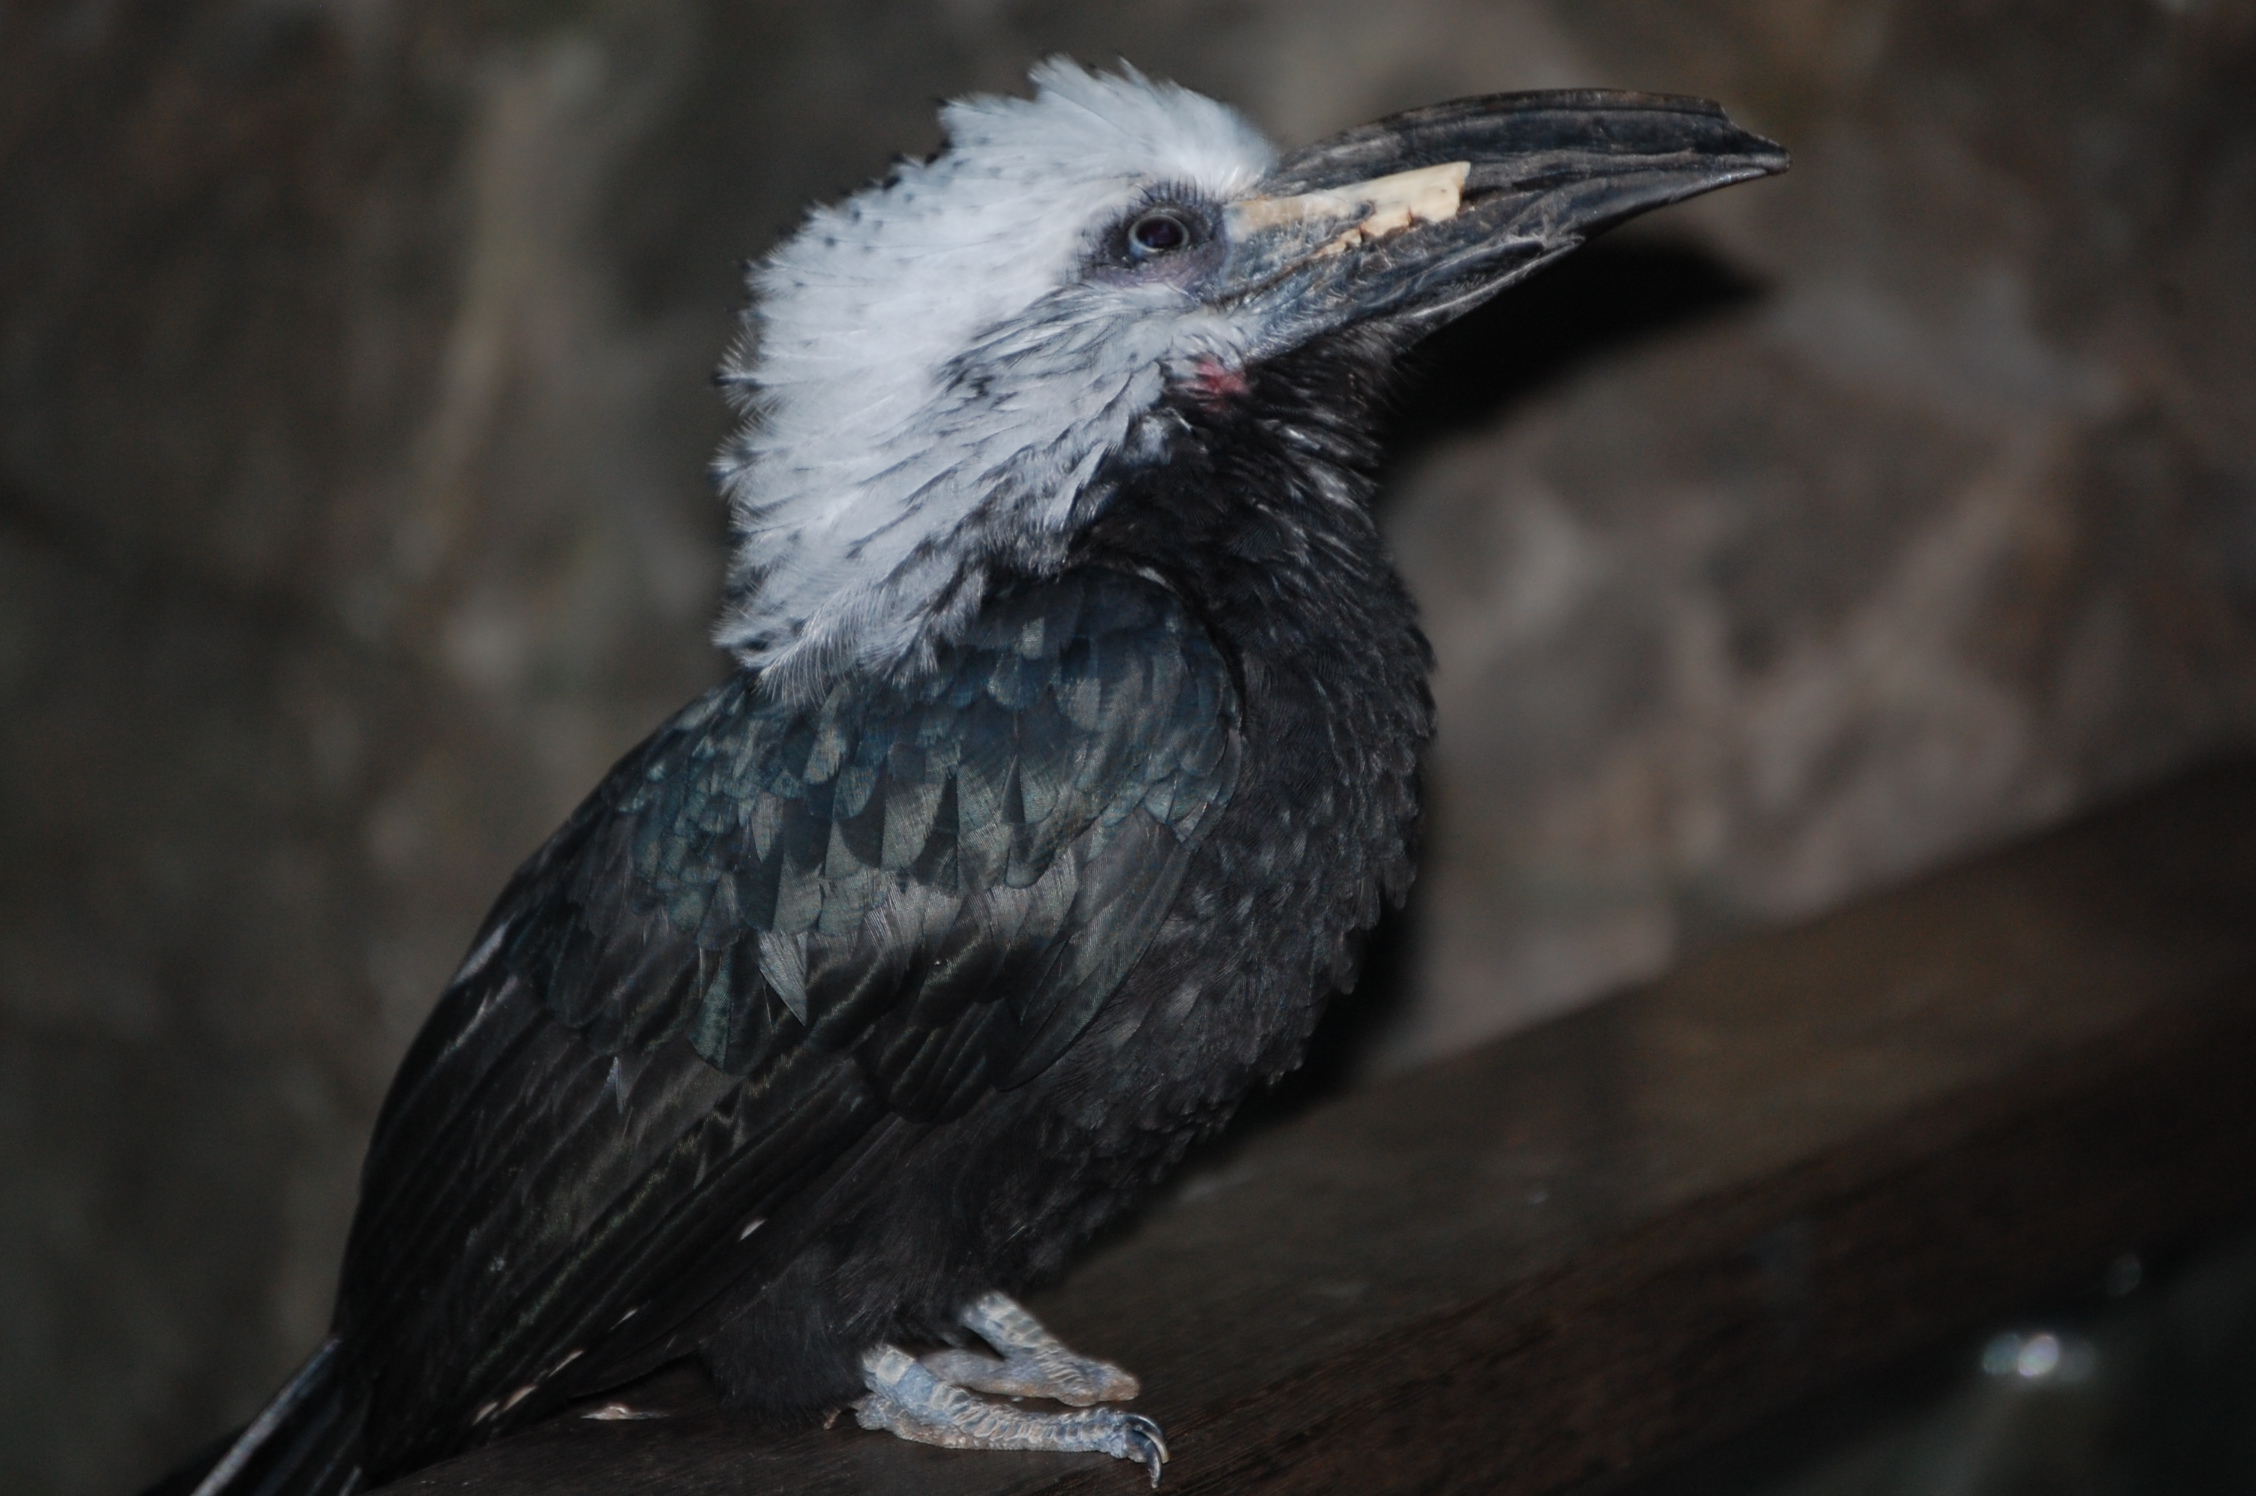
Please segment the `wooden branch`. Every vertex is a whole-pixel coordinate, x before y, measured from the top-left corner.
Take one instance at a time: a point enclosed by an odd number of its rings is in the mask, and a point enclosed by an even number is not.
[[[1313,1113],[1247,1142],[1033,1306],[1071,1343],[1136,1369],[1174,1450],[1165,1489],[1176,1492],[1552,1492],[1711,1441],[1838,1377],[2041,1295],[2093,1280],[2116,1253],[2169,1240],[2256,1206],[2256,764],[2200,773],[2084,822],[1791,931],[1715,951],[1654,985]],[[628,1399],[672,1416],[638,1423],[561,1419],[388,1487],[389,1496],[530,1493],[1126,1493],[1144,1488],[1141,1472],[1101,1457],[944,1453],[850,1427],[775,1434],[731,1426],[694,1373],[678,1369]]]

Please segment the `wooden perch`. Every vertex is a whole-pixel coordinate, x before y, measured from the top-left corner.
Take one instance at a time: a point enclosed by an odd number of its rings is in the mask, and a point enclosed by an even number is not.
[[[2119,1252],[2166,1242],[2256,1204],[2256,763],[2198,774],[2080,823],[1793,930],[1714,951],[1649,987],[1340,1102],[1248,1140],[1032,1306],[1073,1345],[1134,1368],[1173,1448],[1166,1492],[1550,1492],[1685,1452],[1847,1374],[2033,1298],[2093,1280]],[[666,1419],[602,1423],[570,1415],[387,1487],[388,1496],[607,1493],[1128,1493],[1146,1488],[1141,1471],[1098,1456],[945,1453],[851,1427],[774,1434],[732,1427],[694,1372],[675,1370],[624,1397]]]

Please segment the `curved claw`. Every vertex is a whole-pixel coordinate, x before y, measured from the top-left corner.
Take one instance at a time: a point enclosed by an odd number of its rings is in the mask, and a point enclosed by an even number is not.
[[[1123,1425],[1121,1431],[1123,1448],[1115,1453],[1117,1458],[1140,1461],[1148,1471],[1152,1486],[1156,1488],[1160,1483],[1163,1465],[1170,1457],[1162,1432],[1154,1421],[1139,1414],[1122,1414]]]

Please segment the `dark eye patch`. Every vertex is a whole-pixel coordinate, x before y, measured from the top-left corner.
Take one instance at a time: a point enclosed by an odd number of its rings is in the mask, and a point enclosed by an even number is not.
[[[1143,259],[1167,254],[1188,246],[1194,237],[1193,228],[1179,212],[1162,208],[1146,211],[1129,224],[1126,233],[1127,246],[1132,257]]]
[[[1128,216],[1114,232],[1113,247],[1117,262],[1132,267],[1148,265],[1195,249],[1212,237],[1207,224],[1208,215],[1200,208],[1184,202],[1163,200],[1148,203]]]

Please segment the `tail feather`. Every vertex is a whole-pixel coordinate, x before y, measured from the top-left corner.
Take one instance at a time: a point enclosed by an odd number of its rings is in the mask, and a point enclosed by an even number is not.
[[[351,1496],[362,1484],[361,1452],[365,1405],[341,1375],[341,1341],[333,1337],[323,1344],[215,1461],[209,1452],[152,1488],[145,1496],[337,1496]],[[200,1478],[189,1484],[198,1466],[204,1467]]]

